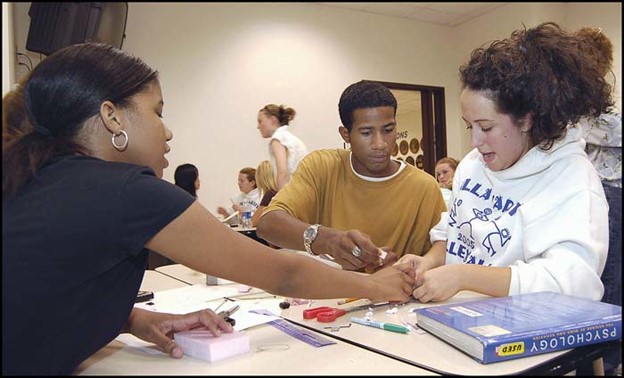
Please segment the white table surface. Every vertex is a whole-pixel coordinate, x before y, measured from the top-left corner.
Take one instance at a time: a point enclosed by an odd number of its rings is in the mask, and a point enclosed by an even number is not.
[[[163,353],[151,354],[140,348],[132,347],[116,340],[110,343],[80,365],[75,374],[82,375],[278,375],[436,375],[428,371],[338,340],[336,344],[316,348],[292,337],[268,324],[263,324],[245,330],[250,338],[251,351],[246,354],[211,363],[188,356],[176,360]],[[169,289],[178,287],[180,281],[157,272],[147,271],[141,289],[154,291],[158,288],[170,285]],[[214,290],[234,290],[237,284],[213,286]],[[154,294],[158,299],[158,291]]]
[[[296,323],[308,326],[321,333],[354,342],[359,345],[415,364],[422,367],[429,368],[441,374],[462,375],[498,375],[517,374],[568,352],[561,351],[489,364],[481,364],[452,346],[420,329],[411,331],[407,334],[396,333],[353,323],[349,328],[341,328],[337,334],[324,329],[328,324],[341,325],[348,325],[350,316],[364,317],[367,310],[349,312],[332,323],[321,323],[314,319],[303,319],[303,310],[307,309],[309,305],[298,305],[282,311],[281,316]],[[469,292],[462,292],[445,302],[423,304],[416,301],[397,306],[398,310],[397,314],[387,314],[388,307],[382,307],[374,308],[372,318],[379,321],[403,325],[416,323],[416,315],[410,312],[410,309],[482,298],[486,296],[477,293]],[[367,303],[367,301],[358,301],[343,305],[338,305],[336,300],[314,301],[310,307],[328,306],[332,307],[347,308],[354,305]]]
[[[172,264],[158,267],[155,270],[158,272],[177,279],[185,282],[190,285],[201,284],[206,285],[206,274],[196,271],[181,264]],[[218,279],[219,285],[224,284],[230,284],[234,282],[219,278]]]
[[[181,287],[188,286],[188,284],[179,280],[173,278],[154,270],[146,270],[142,283],[140,287],[140,290],[157,292]]]

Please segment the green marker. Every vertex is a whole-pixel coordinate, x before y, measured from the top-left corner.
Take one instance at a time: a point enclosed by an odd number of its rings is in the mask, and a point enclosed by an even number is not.
[[[399,333],[408,333],[409,329],[400,325],[389,323],[381,322],[373,320],[365,319],[366,318],[351,317],[349,321],[355,322],[353,323],[364,325]]]

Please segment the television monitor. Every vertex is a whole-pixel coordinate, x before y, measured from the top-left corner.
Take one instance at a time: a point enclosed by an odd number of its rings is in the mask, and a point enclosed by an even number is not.
[[[128,2],[123,2],[33,2],[28,13],[31,19],[26,46],[26,50],[48,55],[61,48],[74,44],[86,42],[100,42],[109,44],[118,48],[122,48],[125,32],[128,10]]]

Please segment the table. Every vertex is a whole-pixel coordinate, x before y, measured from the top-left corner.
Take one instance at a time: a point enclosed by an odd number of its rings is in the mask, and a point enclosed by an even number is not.
[[[308,305],[298,305],[282,311],[281,317],[312,330],[370,350],[443,375],[472,375],[545,374],[549,375],[566,373],[576,368],[581,360],[592,361],[602,356],[607,349],[614,347],[615,343],[607,343],[527,357],[484,365],[434,336],[420,329],[414,330],[407,334],[401,334],[355,324],[348,328],[341,328],[339,332],[330,332],[324,329],[329,323],[320,323],[314,319],[304,320],[302,314]],[[373,308],[373,319],[398,324],[416,324],[416,315],[410,312],[410,309],[464,301],[485,297],[483,294],[465,291],[444,302],[423,304],[416,301],[397,306],[398,312],[394,314],[387,314],[388,307]],[[351,316],[363,317],[367,309],[348,313],[329,324],[338,325],[347,325]],[[337,300],[314,301],[311,307],[325,306],[346,308],[366,301],[353,302],[346,305],[337,306]]]
[[[156,291],[162,291],[187,286],[188,284],[182,281],[173,278],[154,270],[146,270],[139,290],[158,292]]]
[[[181,264],[172,264],[158,267],[154,270],[160,273],[190,285],[201,284],[206,284],[206,274],[200,272],[192,269]],[[282,253],[296,253],[302,256],[313,259],[320,262],[333,267],[341,268],[339,264],[326,259],[320,256],[313,256],[304,251],[298,251],[287,249],[279,249],[275,252]],[[217,278],[217,285],[230,284],[234,282],[221,278]]]
[[[180,281],[189,285],[202,284],[206,285],[206,274],[200,272],[187,267],[181,264],[173,264],[157,267],[155,270],[160,273]],[[231,284],[234,282],[220,278],[217,278],[217,285]]]
[[[269,243],[265,240],[257,236],[256,229],[255,227],[248,228],[244,228],[240,226],[233,226],[235,227],[230,227],[234,230],[255,240],[265,245],[269,245]]]
[[[316,348],[292,337],[267,324],[263,324],[246,330],[250,336],[251,352],[247,354],[212,363],[186,356],[179,360],[174,359],[164,354],[148,354],[139,349],[128,346],[116,340],[110,343],[80,365],[75,374],[82,375],[125,375],[134,374],[149,375],[153,374],[180,375],[200,374],[205,375],[373,375],[435,375],[434,373],[338,340],[336,344]],[[181,281],[155,271],[146,272],[141,290],[153,290],[158,287],[177,286]],[[219,285],[211,287],[218,289],[233,285]]]
[[[338,332],[333,332],[323,329],[327,324],[309,320],[303,320],[301,313],[308,305],[293,306],[288,310],[282,311],[282,317],[315,331],[401,361],[441,374],[481,375],[488,374],[561,374],[575,369],[581,361],[593,360],[602,356],[606,349],[614,346],[608,343],[539,355],[485,365],[481,364],[439,339],[421,330],[408,336],[355,325],[347,329],[342,329]],[[415,321],[415,315],[409,313],[409,308],[430,306],[445,303],[458,302],[485,297],[485,295],[467,291],[459,293],[447,302],[423,304],[416,302],[405,304],[397,315],[385,315],[385,308],[375,310],[375,319],[401,324],[396,318],[403,317],[405,321]],[[204,275],[180,264],[157,268],[160,272],[192,284],[205,282]],[[337,264],[317,256],[311,256],[305,252],[285,249],[275,251],[281,253],[297,253],[335,267],[341,267]],[[324,305],[334,307],[338,304],[336,300],[315,301],[313,307]],[[411,337],[410,344],[414,348],[405,348],[405,337]],[[335,324],[349,324],[348,317],[346,316]],[[349,313],[348,316],[362,316],[365,311]]]

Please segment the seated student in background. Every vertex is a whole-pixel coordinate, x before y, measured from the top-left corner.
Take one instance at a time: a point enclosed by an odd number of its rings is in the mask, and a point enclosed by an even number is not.
[[[577,124],[582,131],[586,144],[585,149],[590,160],[596,169],[601,180],[609,206],[609,251],[605,268],[601,278],[605,286],[605,292],[602,300],[608,303],[622,306],[622,278],[621,274],[622,256],[622,235],[621,231],[622,213],[622,123],[621,111],[612,105],[603,113],[596,117],[583,117]],[[583,27],[574,33],[581,44],[581,50],[592,57],[600,73],[605,77],[610,73],[613,62],[613,47],[611,42],[599,28]]]
[[[439,160],[438,161],[435,166],[435,176],[437,180],[445,202],[447,206],[447,210],[451,208],[452,193],[453,181],[454,174],[458,164],[458,161],[455,159],[450,157],[446,157]]]
[[[597,116],[612,104],[611,87],[592,65],[587,55],[579,52],[575,38],[553,23],[543,23],[533,28],[516,30],[509,37],[473,51],[468,62],[460,67],[462,90],[460,97],[462,116],[471,134],[472,151],[463,158],[455,172],[452,207],[430,234],[433,247],[424,257],[407,255],[398,262],[410,261],[415,265],[417,282],[413,296],[422,302],[446,300],[462,290],[469,290],[493,296],[504,296],[540,291],[551,291],[598,300],[603,296],[603,285],[600,279],[607,255],[608,239],[607,201],[598,174],[586,156],[580,130],[571,126],[582,116]]]
[[[601,301],[622,306],[622,166],[622,125],[621,112],[615,106],[611,106],[597,117],[582,117],[578,124],[586,142],[585,151],[596,169],[600,177],[609,207],[608,213],[609,223],[609,243],[607,259],[601,278],[604,286],[604,294]],[[613,44],[600,28],[590,27],[582,27],[573,34],[579,41],[581,50],[593,59],[596,66],[601,75],[606,77],[610,74],[613,63]],[[604,363],[605,375],[616,375],[616,370],[622,359],[621,347],[604,356]],[[589,375],[592,370],[577,368],[577,375]]]
[[[175,184],[185,190],[194,197],[198,197],[196,192],[200,187],[200,182],[199,173],[197,168],[194,164],[186,163],[188,164],[183,164],[177,167],[174,174],[174,180]]]
[[[175,185],[185,190],[194,197],[197,197],[196,191],[200,186],[200,182],[198,170],[193,164],[182,164],[177,167],[174,174],[174,181]],[[167,258],[153,251],[150,251],[148,259],[148,269],[153,270],[161,266],[175,264],[173,260]]]
[[[333,268],[303,256],[278,253],[223,225],[191,195],[162,179],[172,133],[163,123],[163,98],[157,73],[139,59],[109,45],[90,43],[72,45],[51,54],[33,69],[24,87],[20,87],[3,98],[2,315],[2,375],[70,375],[80,363],[114,339],[121,332],[128,332],[155,345],[175,358],[181,358],[184,352],[173,340],[173,333],[204,325],[216,336],[234,329],[210,309],[181,315],[151,312],[133,307],[147,264],[147,248],[197,271],[262,289],[280,296],[315,299],[320,298],[363,297],[375,301],[407,301],[414,281],[410,264],[384,269],[372,275],[359,275]]]
[[[261,200],[259,205],[252,217],[252,226],[256,227],[264,208],[268,205],[277,192],[276,184],[273,169],[269,161],[265,160],[259,164],[256,170],[256,182],[261,196]]]
[[[295,109],[281,105],[269,104],[258,111],[257,126],[263,138],[270,139],[269,146],[269,154],[276,176],[276,184],[279,191],[290,179],[290,177],[299,163],[307,153],[307,148],[301,139],[296,136],[290,131],[289,122],[293,120],[296,114]]]
[[[391,151],[396,142],[397,134],[396,114],[398,101],[387,87],[370,81],[361,81],[348,86],[340,97],[339,110],[342,125],[338,130],[343,140],[351,146],[350,150],[338,149],[313,151],[304,158],[286,186],[280,190],[263,212],[257,227],[258,236],[279,247],[308,251],[312,255],[327,254],[345,269],[373,271],[380,266],[380,247],[389,252],[383,264],[388,264],[405,254],[421,255],[430,248],[428,232],[439,220],[445,206],[438,185],[432,176],[406,163],[391,159]]]
[[[256,169],[251,167],[245,167],[239,171],[237,183],[240,191],[236,198],[231,200],[232,206],[228,208],[218,207],[217,212],[225,218],[229,217],[233,212],[238,212],[238,215],[227,221],[230,225],[240,224],[240,216],[243,212],[244,206],[249,204],[252,208],[252,216],[258,207],[260,202],[260,191],[258,190],[255,177]]]

